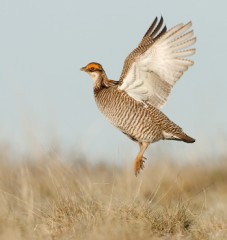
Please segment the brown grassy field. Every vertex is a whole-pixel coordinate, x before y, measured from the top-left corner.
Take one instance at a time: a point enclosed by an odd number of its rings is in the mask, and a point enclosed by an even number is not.
[[[51,152],[34,156],[30,155],[21,160],[17,160],[6,150],[0,150],[0,239],[24,239],[86,239],[108,239],[112,240],[127,239],[137,240],[156,239],[227,239],[227,156],[216,160],[209,164],[199,159],[193,159],[193,164],[178,165],[169,159],[162,159],[158,162],[150,161],[140,176],[136,178],[133,173],[132,165],[121,167],[102,164],[94,165],[86,163],[84,159],[67,159],[56,152]]]

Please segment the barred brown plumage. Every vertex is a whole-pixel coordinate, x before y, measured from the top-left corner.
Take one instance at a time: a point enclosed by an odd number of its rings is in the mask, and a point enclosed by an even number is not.
[[[137,175],[144,166],[144,159],[143,154],[150,143],[156,142],[162,139],[183,141],[192,144],[195,140],[184,133],[183,130],[159,110],[165,103],[173,85],[181,76],[193,63],[192,61],[184,58],[195,53],[195,49],[186,49],[194,44],[196,40],[193,36],[193,31],[187,31],[191,26],[190,21],[187,25],[180,24],[167,31],[166,27],[162,28],[163,20],[162,17],[157,25],[157,17],[144,36],[138,47],[129,54],[125,61],[124,67],[119,81],[109,80],[104,70],[100,64],[93,62],[80,69],[86,72],[90,75],[94,82],[94,92],[95,100],[99,109],[112,124],[119,129],[131,139],[137,142],[140,147],[140,151],[135,160],[135,174]]]

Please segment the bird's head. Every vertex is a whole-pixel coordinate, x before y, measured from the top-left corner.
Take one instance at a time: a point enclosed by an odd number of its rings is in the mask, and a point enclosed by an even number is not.
[[[102,68],[101,64],[93,62],[86,65],[86,66],[81,68],[80,70],[88,73],[94,82],[100,78],[100,76],[102,76],[104,72],[103,68]]]

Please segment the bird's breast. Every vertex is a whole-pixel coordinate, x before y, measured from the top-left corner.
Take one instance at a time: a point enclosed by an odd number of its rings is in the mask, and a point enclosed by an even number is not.
[[[151,139],[153,138],[151,130],[154,132],[159,129],[154,117],[151,112],[148,108],[144,107],[143,103],[138,102],[129,96],[123,91],[116,88],[118,87],[114,87],[108,88],[102,90],[97,94],[95,95],[95,99],[99,109],[104,115],[113,125],[132,138],[137,139],[137,140],[147,138]]]

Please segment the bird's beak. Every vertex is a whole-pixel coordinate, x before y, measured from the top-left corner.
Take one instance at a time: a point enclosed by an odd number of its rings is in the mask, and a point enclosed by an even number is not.
[[[83,67],[79,69],[82,71],[86,71],[86,67]]]

